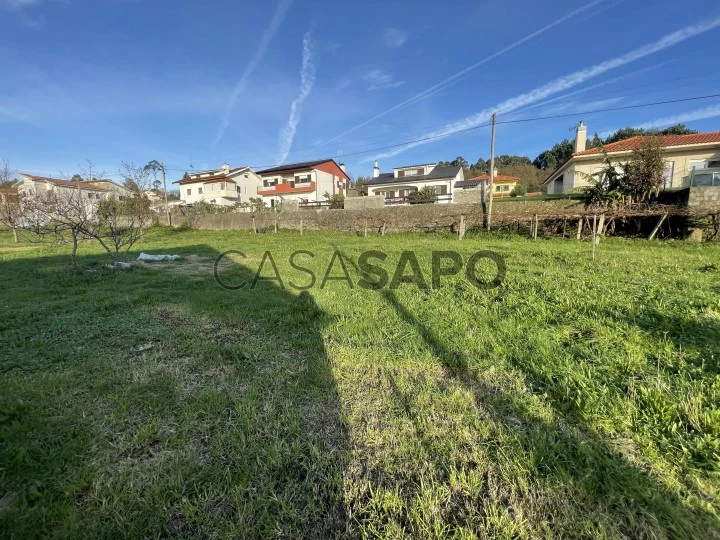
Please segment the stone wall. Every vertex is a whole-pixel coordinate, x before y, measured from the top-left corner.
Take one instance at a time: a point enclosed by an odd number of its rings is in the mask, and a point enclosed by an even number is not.
[[[688,207],[692,213],[692,211],[701,209],[708,212],[715,211],[720,211],[720,186],[701,186],[689,188]]]
[[[455,204],[424,204],[389,207],[335,210],[327,209],[307,209],[296,212],[287,212],[231,213],[216,214],[193,218],[192,225],[197,228],[218,230],[237,229],[251,230],[254,226],[259,229],[274,229],[276,223],[279,228],[294,229],[315,230],[328,229],[352,231],[362,231],[367,226],[368,230],[385,230],[390,232],[440,230],[449,230],[460,221],[460,216],[465,216],[466,228],[481,226],[483,221],[483,212],[481,204]],[[495,203],[494,222],[531,220],[536,212],[540,218],[544,216],[577,216],[583,214],[583,204],[577,201],[556,200],[552,201],[504,202]],[[182,224],[183,218],[177,215],[173,220],[174,224]]]
[[[196,228],[222,230],[237,229],[252,230],[252,228],[272,230],[277,223],[278,228],[313,230],[328,229],[350,231],[362,231],[367,227],[369,231],[384,229],[389,232],[443,230],[450,230],[460,222],[460,217],[464,216],[467,229],[483,225],[483,206],[478,203],[424,204],[386,207],[382,205],[382,197],[359,197],[346,199],[346,209],[306,209],[290,212],[286,206],[279,212],[268,211],[255,213],[222,213],[190,218],[178,211],[173,211],[173,225],[178,226],[187,223]],[[565,217],[571,220],[588,214],[582,201],[563,199],[539,200],[518,200],[510,198],[494,200],[493,205],[493,223],[497,226],[503,223],[528,227],[536,214],[539,220],[561,219]],[[687,213],[695,217],[720,212],[720,187],[693,188]]]
[[[344,200],[344,206],[346,210],[358,210],[377,209],[384,208],[385,204],[385,198],[382,196],[367,196],[365,197],[349,197]]]
[[[458,189],[454,190],[453,197],[453,202],[459,204],[481,204],[482,190],[479,188],[470,188],[468,189]]]

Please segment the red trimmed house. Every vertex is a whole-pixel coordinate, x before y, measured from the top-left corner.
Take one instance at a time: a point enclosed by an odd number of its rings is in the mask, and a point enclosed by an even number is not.
[[[302,203],[326,201],[325,194],[334,195],[346,195],[350,179],[346,173],[343,164],[338,165],[333,159],[288,164],[263,170],[256,172],[262,181],[262,186],[257,189],[257,194],[265,200],[269,206],[273,207],[284,201],[295,200]]]

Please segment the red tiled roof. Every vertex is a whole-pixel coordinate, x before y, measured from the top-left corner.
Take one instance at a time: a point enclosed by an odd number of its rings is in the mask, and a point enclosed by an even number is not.
[[[519,181],[519,178],[506,175],[494,175],[494,183],[511,183]],[[490,177],[489,173],[468,179],[468,181],[488,181]]]
[[[657,136],[659,142],[662,147],[668,147],[712,143],[720,143],[720,132],[711,132],[709,133],[703,133],[684,135],[669,135]],[[639,147],[649,136],[637,136],[626,139],[605,145],[605,148],[608,153],[631,151]],[[598,147],[575,153],[574,156],[579,156],[597,154],[602,150]]]

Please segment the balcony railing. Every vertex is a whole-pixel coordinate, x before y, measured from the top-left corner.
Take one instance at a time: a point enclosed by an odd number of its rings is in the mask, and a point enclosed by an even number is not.
[[[272,186],[258,187],[256,192],[260,195],[279,195],[291,193],[305,193],[315,191],[315,181],[310,181],[308,182],[290,182],[278,184]]]

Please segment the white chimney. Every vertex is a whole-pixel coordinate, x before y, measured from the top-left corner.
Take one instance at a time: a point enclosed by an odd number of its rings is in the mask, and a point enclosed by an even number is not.
[[[222,170],[224,174],[228,174],[230,169],[228,163],[224,163],[222,166]]]
[[[380,170],[378,165],[378,161],[376,160],[374,164],[373,173],[373,178],[378,178],[380,174]]]
[[[581,120],[577,127],[576,132],[575,148],[574,149],[575,152],[581,152],[586,149],[587,139],[587,128]]]
[[[344,163],[340,163],[339,165],[340,169],[344,172],[346,172],[346,167]]]

